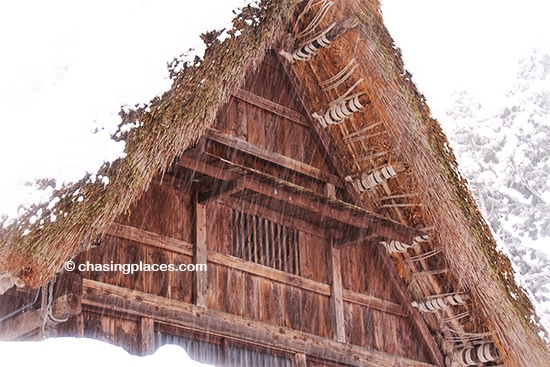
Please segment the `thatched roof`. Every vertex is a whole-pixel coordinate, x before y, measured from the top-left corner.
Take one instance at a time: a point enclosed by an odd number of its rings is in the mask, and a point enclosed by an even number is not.
[[[310,61],[294,63],[289,69],[300,82],[309,103],[310,112],[322,112],[348,88],[367,97],[369,102],[360,116],[326,128],[339,150],[339,159],[352,180],[388,164],[400,164],[406,169],[405,173],[376,189],[360,193],[362,198],[358,205],[415,228],[427,228],[432,240],[417,245],[407,254],[394,254],[393,259],[414,299],[423,299],[431,293],[464,292],[469,294],[471,319],[463,330],[464,335],[488,335],[495,343],[507,366],[544,366],[550,363],[550,352],[538,335],[539,330],[532,322],[533,309],[524,292],[515,284],[510,260],[496,250],[495,241],[457,168],[456,160],[438,123],[430,117],[429,109],[404,70],[398,50],[383,24],[379,3],[375,0],[337,0],[317,26],[324,30],[336,22],[331,38],[346,31],[346,35],[333,40],[330,51],[321,50]],[[122,135],[126,142],[126,157],[104,167],[98,174],[109,178],[108,184],[88,178],[55,194],[59,201],[51,207],[36,208],[7,230],[0,232],[0,271],[15,274],[33,287],[43,284],[55,274],[66,260],[101,237],[113,220],[141,196],[154,176],[166,169],[176,156],[187,149],[213,124],[218,110],[242,83],[245,75],[256,67],[268,49],[283,51],[288,56],[302,45],[299,33],[312,19],[314,13],[305,9],[309,2],[296,0],[274,1],[263,0],[259,7],[248,7],[234,20],[235,34],[221,43],[213,37],[204,58],[177,74],[172,89],[159,99],[152,101],[148,111],[140,110],[124,115],[124,121],[141,125]],[[318,82],[331,78],[355,59],[355,72],[338,88],[323,90]],[[441,347],[447,349],[444,326],[426,315],[426,321],[433,328],[439,328]],[[441,251],[442,257],[428,257],[412,262],[411,255],[431,253]],[[362,131],[371,134],[367,146],[361,138],[350,142],[349,136],[360,137]],[[31,226],[28,219],[38,211],[42,217]],[[83,202],[74,199],[84,196]]]

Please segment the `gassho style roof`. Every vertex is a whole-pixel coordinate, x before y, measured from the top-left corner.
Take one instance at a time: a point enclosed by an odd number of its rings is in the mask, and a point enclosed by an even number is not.
[[[544,366],[550,363],[550,351],[538,334],[542,331],[535,325],[532,306],[522,289],[515,283],[510,260],[496,250],[496,243],[458,169],[454,155],[440,126],[431,116],[423,97],[417,90],[403,66],[399,51],[384,26],[378,0],[336,0],[332,1],[264,0],[257,5],[246,7],[236,18],[229,38],[219,42],[216,31],[202,36],[208,46],[203,60],[198,59],[175,74],[172,88],[146,108],[122,114],[124,123],[135,127],[129,130],[122,127],[118,138],[126,140],[126,156],[102,168],[94,178],[86,177],[74,186],[64,188],[55,194],[53,204],[35,208],[0,233],[0,272],[32,287],[43,285],[60,269],[63,263],[101,238],[111,223],[144,193],[153,177],[167,169],[177,156],[194,144],[214,122],[218,111],[241,86],[247,73],[257,67],[268,50],[275,51],[292,79],[314,124],[325,131],[336,148],[332,153],[344,178],[353,191],[355,205],[411,227],[424,230],[426,235],[409,244],[395,242],[383,243],[391,254],[396,267],[442,350],[453,349],[460,343],[493,341],[506,366]],[[437,309],[437,302],[460,303],[466,311],[440,320],[429,310]]]

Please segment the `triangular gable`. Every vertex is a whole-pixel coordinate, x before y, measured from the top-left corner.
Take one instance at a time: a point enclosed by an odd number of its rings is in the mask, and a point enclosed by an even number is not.
[[[330,169],[327,163],[327,153],[321,150],[311,132],[311,122],[306,113],[282,66],[275,55],[268,53],[259,67],[247,75],[245,83],[234,95],[219,115],[216,129],[220,132],[241,140],[263,150],[268,154],[281,155],[317,169],[326,174],[337,175],[334,169]]]

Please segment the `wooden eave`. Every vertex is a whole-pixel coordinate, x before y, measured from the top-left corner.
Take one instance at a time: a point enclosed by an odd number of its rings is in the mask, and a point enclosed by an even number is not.
[[[322,173],[317,169],[287,157],[271,153],[237,138],[227,136],[210,129],[196,147],[183,154],[177,161],[177,166],[185,169],[200,186],[199,200],[207,201],[218,200],[235,203],[239,206],[253,203],[261,206],[267,210],[275,211],[301,222],[313,225],[321,229],[319,232],[330,230],[336,234],[335,245],[339,247],[349,244],[370,243],[378,243],[385,240],[394,240],[406,243],[413,243],[414,238],[425,234],[423,231],[406,226],[373,213],[365,209],[279,178],[271,176],[230,160],[228,155],[221,156],[212,152],[210,145],[222,145],[226,150],[239,153],[270,164],[274,164],[293,172],[311,177],[317,180],[328,180],[338,185],[341,181],[338,177],[326,173]]]

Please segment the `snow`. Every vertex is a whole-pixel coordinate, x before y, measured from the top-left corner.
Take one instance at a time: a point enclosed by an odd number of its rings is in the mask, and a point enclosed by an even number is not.
[[[20,365],[24,366],[41,365],[51,366],[58,365],[76,365],[80,367],[111,367],[130,366],[135,367],[168,366],[173,365],[176,361],[178,366],[192,367],[197,366],[208,367],[193,360],[187,355],[184,349],[178,346],[169,344],[161,346],[153,355],[142,357],[131,355],[121,348],[98,340],[79,338],[53,338],[38,342],[0,342],[0,353],[3,361],[10,365]]]
[[[476,99],[485,105],[490,105],[502,99],[515,79],[518,61],[534,47],[548,41],[549,30],[547,16],[550,12],[550,2],[536,0],[489,0],[479,1],[473,0],[451,1],[425,0],[382,0],[382,10],[385,22],[398,47],[402,50],[406,67],[413,76],[413,80],[427,98],[430,108],[438,119],[444,118],[448,109],[452,106],[450,96],[455,90],[465,89],[472,93]]]
[[[527,288],[545,327],[550,331],[550,255],[548,183],[550,173],[548,162],[549,151],[547,130],[543,130],[550,120],[549,103],[550,28],[545,17],[550,11],[550,3],[536,0],[465,0],[458,2],[444,2],[436,0],[382,0],[382,8],[386,24],[396,43],[402,50],[405,66],[413,74],[413,80],[425,96],[434,116],[441,122],[458,157],[459,167],[468,179],[482,209],[496,235],[499,247],[512,259],[516,274],[516,281]],[[534,205],[534,198],[540,199],[541,203]]]
[[[176,0],[49,0],[0,1],[0,110],[2,114],[0,125],[0,216],[16,217],[20,207],[49,200],[53,191],[50,185],[40,190],[32,183],[40,179],[55,179],[55,187],[81,179],[86,172],[94,174],[102,163],[123,156],[124,145],[110,139],[120,121],[118,114],[121,108],[127,109],[137,105],[146,106],[149,101],[171,87],[166,64],[176,58],[182,62],[203,53],[204,46],[198,35],[209,30],[226,28],[233,15],[232,10],[245,4],[246,0],[204,0],[195,2]],[[517,62],[533,48],[548,43],[550,29],[547,25],[550,3],[538,0],[466,0],[451,2],[436,0],[382,0],[384,17],[391,34],[402,51],[406,67],[413,75],[413,80],[426,97],[435,117],[443,123],[448,131],[454,131],[447,113],[456,102],[456,90],[466,90],[471,101],[469,114],[472,124],[477,119],[488,119],[506,103],[514,104],[505,98],[516,78]],[[85,355],[78,364],[103,365],[161,365],[154,358],[166,358],[166,365],[175,359],[185,359],[181,349],[171,346],[162,347],[152,359],[133,358],[118,348],[95,341],[55,339],[37,343],[0,343],[0,352],[5,360],[22,356],[56,360]],[[525,246],[550,255],[549,245],[524,235]],[[499,162],[514,154],[518,163],[524,162],[526,151],[513,152],[511,146],[499,152]],[[494,172],[479,177],[484,185],[497,184],[498,169],[507,168],[496,164]],[[475,156],[466,154],[460,161],[466,171],[480,165]],[[522,87],[543,90],[548,84],[539,79]],[[546,318],[546,325],[550,325],[550,307],[548,302],[538,304]],[[524,252],[523,259],[540,268],[532,252]],[[542,195],[550,203],[550,178]],[[111,361],[97,362],[105,355],[113,356]],[[488,128],[483,134],[490,139],[494,131]],[[109,185],[109,177],[94,177]]]

